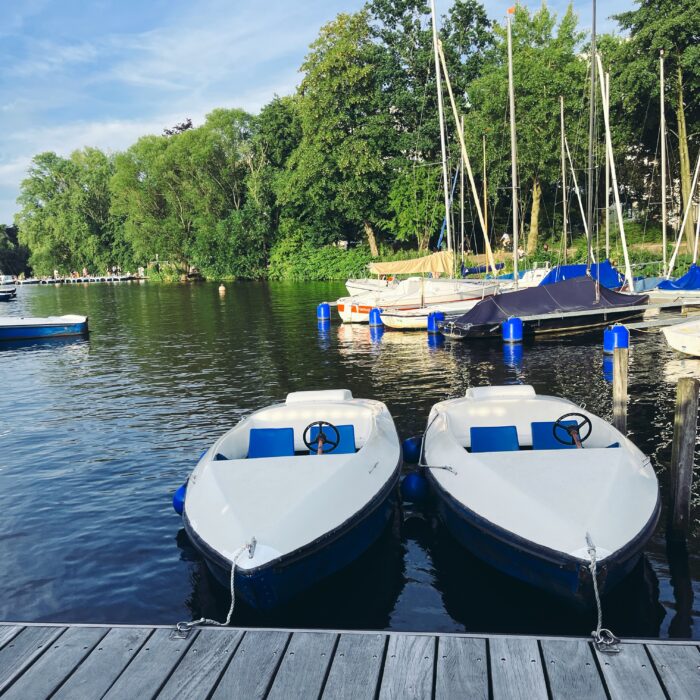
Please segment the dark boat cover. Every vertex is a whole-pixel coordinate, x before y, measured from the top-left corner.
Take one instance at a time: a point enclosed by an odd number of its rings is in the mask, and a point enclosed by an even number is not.
[[[489,272],[491,268],[487,265],[483,265],[472,267],[466,267],[462,262],[461,270],[461,274],[463,278],[469,275],[481,274]],[[495,269],[500,270],[505,267],[505,263],[501,262],[495,264]]]
[[[521,317],[545,314],[555,312],[568,312],[598,310],[604,311],[620,307],[634,306],[646,304],[648,300],[648,295],[622,294],[600,286],[599,291],[599,298],[596,302],[596,283],[592,278],[584,276],[555,283],[487,297],[478,303],[469,311],[454,321],[455,326],[473,326],[499,324],[511,317]]]
[[[696,264],[692,264],[686,274],[675,280],[665,280],[658,285],[658,289],[665,290],[700,290],[700,269]]]
[[[618,289],[622,287],[624,283],[624,277],[612,265],[608,259],[591,265],[591,278],[599,280],[601,285],[611,289]],[[540,283],[540,285],[547,285],[577,277],[582,277],[586,275],[586,264],[569,264],[555,266]]]

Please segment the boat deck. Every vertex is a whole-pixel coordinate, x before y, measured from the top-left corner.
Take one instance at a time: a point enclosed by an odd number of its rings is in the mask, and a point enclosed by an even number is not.
[[[251,629],[201,627],[184,639],[171,639],[172,627],[0,623],[0,694],[5,698],[202,698],[524,698],[532,700],[543,698],[700,698],[700,648],[693,642],[658,641],[624,641],[619,655],[600,654],[588,639],[486,635]]]

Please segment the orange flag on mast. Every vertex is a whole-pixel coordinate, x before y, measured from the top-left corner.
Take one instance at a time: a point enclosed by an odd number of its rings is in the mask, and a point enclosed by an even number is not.
[[[516,8],[514,6],[509,8],[508,8],[507,12],[509,13],[507,14],[514,14]]]

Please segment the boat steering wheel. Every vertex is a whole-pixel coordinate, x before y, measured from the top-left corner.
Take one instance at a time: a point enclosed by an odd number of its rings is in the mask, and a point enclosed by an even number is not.
[[[311,452],[316,451],[317,455],[329,453],[336,449],[340,442],[340,434],[336,426],[326,421],[321,420],[310,423],[305,429],[302,438],[305,445]],[[319,432],[314,441],[310,441],[312,427],[318,427]],[[335,439],[330,439],[324,431],[324,427],[333,431]]]
[[[563,415],[553,423],[553,437],[560,443],[567,446],[575,446],[580,449],[583,443],[590,437],[592,430],[592,424],[590,418],[581,413],[574,412]],[[576,425],[566,425],[565,421],[572,418],[583,419],[579,422],[577,421]],[[558,434],[558,430],[567,433],[569,440],[565,439]],[[582,436],[580,430],[587,426],[588,428],[587,432]]]

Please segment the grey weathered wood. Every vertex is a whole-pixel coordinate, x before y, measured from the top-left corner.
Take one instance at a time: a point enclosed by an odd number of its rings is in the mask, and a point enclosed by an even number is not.
[[[428,636],[406,635],[390,635],[386,656],[379,698],[386,700],[395,698],[402,700],[432,698],[433,676],[435,649],[435,638]]]
[[[672,509],[668,532],[671,539],[685,539],[688,531],[690,516],[690,503],[692,487],[694,457],[697,434],[698,394],[700,383],[696,378],[684,377],[678,381],[672,448],[671,467],[672,491]]]
[[[536,700],[548,698],[545,678],[541,663],[538,645],[536,639],[524,639],[494,638],[489,641],[493,694],[494,700],[517,698],[525,700]]]
[[[541,642],[542,653],[545,671],[548,677],[551,695],[553,699],[559,698],[589,700],[606,700],[606,693],[589,643],[581,640],[549,640]]]
[[[376,695],[388,636],[381,634],[370,634],[364,635],[344,634],[340,637],[323,693],[324,700],[342,700],[351,698],[355,700],[373,700]]]
[[[16,680],[3,697],[5,699],[25,700],[29,698],[47,698],[58,688],[107,633],[109,628],[86,628],[74,627],[66,630],[60,637],[47,647],[45,652]]]
[[[646,646],[669,697],[675,700],[697,700],[700,696],[700,653],[696,646],[675,646],[659,644],[648,644]]]
[[[24,627],[17,625],[2,625],[0,628],[0,649],[20,632]]]
[[[157,698],[193,698],[207,698],[217,683],[222,673],[243,637],[243,631],[224,629],[202,629],[183,657]]]
[[[275,631],[247,631],[237,649],[233,658],[222,676],[213,696],[213,700],[226,700],[230,698],[244,698],[251,700],[265,697],[283,657],[284,650],[291,635],[287,632]]]
[[[595,651],[609,693],[612,700],[622,699],[637,700],[642,697],[646,700],[662,700],[665,696],[657,678],[652,664],[643,646],[622,644],[620,654],[607,654]]]
[[[107,691],[141,647],[151,633],[150,629],[111,628],[101,641],[83,661],[76,670],[58,690],[53,697],[56,700],[73,700],[77,698],[99,698]]]
[[[159,690],[166,682],[186,651],[196,638],[198,633],[194,632],[186,639],[170,639],[171,629],[157,629],[141,648],[107,693],[104,700],[132,700],[136,698],[143,700],[155,697]]]
[[[615,348],[613,358],[613,419],[612,423],[623,435],[627,435],[628,372],[628,368],[629,348]]]
[[[450,700],[454,698],[487,699],[489,694],[488,669],[487,659],[488,653],[485,639],[450,637],[446,638],[438,637],[435,700]]]
[[[274,680],[268,696],[270,700],[287,700],[291,698],[307,698],[318,697],[321,691],[333,653],[337,638],[336,634],[325,632],[296,632],[292,636]]]
[[[64,632],[65,628],[59,627],[26,627],[0,650],[0,694],[4,691],[11,683],[45,651],[47,647]]]

